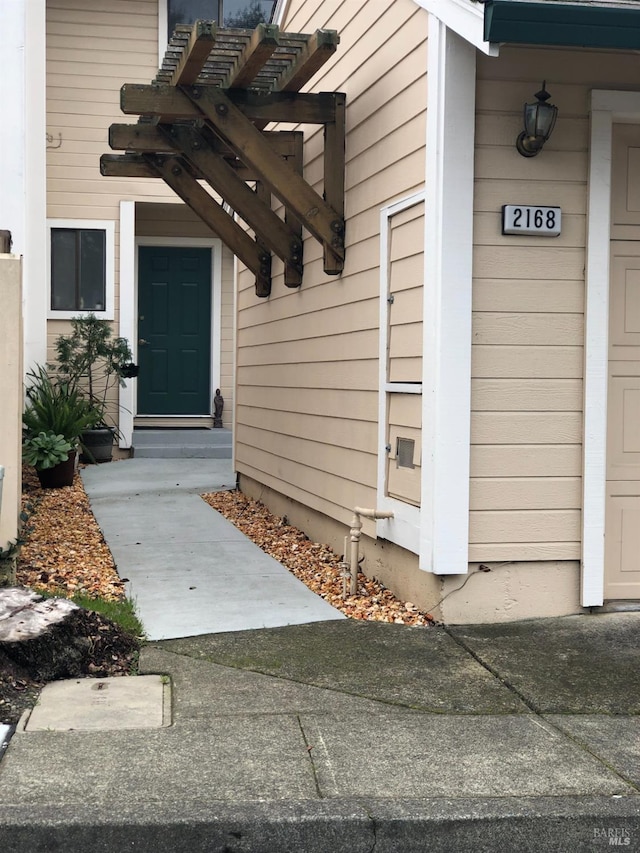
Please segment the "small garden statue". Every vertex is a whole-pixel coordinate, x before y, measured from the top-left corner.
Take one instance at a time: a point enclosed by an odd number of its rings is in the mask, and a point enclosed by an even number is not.
[[[222,420],[222,416],[224,405],[224,400],[221,394],[220,389],[216,389],[214,400],[214,422],[213,424],[214,428],[222,428],[223,425]]]

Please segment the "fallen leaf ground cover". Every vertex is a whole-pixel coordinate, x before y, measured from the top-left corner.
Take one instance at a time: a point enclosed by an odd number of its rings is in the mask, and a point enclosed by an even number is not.
[[[272,513],[262,504],[238,491],[207,493],[202,497],[211,506],[229,520],[263,550],[285,566],[310,589],[349,617],[357,619],[390,622],[415,626],[426,626],[434,621],[431,615],[418,609],[413,603],[401,601],[378,581],[359,573],[357,594],[343,598],[343,580],[340,559],[327,545],[310,541],[304,533]]]
[[[125,599],[124,582],[118,575],[112,556],[93,515],[81,478],[77,474],[72,486],[59,489],[42,489],[33,469],[25,467],[23,474],[23,509],[28,515],[26,540],[21,549],[17,569],[18,583],[36,590],[72,597],[77,594],[114,601]]]

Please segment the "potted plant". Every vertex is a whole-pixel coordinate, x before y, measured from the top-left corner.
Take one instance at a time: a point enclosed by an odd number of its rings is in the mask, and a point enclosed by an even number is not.
[[[112,448],[117,429],[113,421],[109,422],[109,405],[108,392],[117,385],[125,386],[124,379],[137,375],[137,366],[132,363],[132,354],[126,339],[121,337],[113,337],[110,322],[98,318],[91,312],[86,315],[76,317],[71,320],[72,334],[59,336],[55,344],[59,374],[71,390],[77,392],[86,399],[94,413],[94,423],[81,433],[81,444],[84,457],[93,462],[109,461],[112,456]]]
[[[71,387],[69,383],[54,376],[42,365],[37,366],[27,373],[26,402],[23,418],[25,434],[32,436],[44,431],[60,434],[76,448],[82,433],[99,423],[99,416],[95,409],[79,390]]]
[[[59,488],[72,485],[75,471],[75,462],[76,452],[71,443],[60,434],[56,434],[52,431],[42,431],[34,435],[27,435],[23,441],[23,459],[35,468],[42,487],[47,488]]]

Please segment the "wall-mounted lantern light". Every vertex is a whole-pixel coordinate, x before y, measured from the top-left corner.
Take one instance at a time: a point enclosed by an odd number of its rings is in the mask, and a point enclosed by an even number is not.
[[[546,81],[544,81],[541,90],[535,94],[537,102],[524,104],[524,129],[519,135],[516,141],[516,149],[523,157],[532,157],[537,155],[551,134],[555,124],[558,112],[556,105],[546,103],[551,96],[546,90]]]

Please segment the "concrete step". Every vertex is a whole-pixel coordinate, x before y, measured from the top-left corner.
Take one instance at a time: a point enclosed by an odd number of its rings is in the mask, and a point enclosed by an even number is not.
[[[134,429],[132,445],[134,458],[207,458],[224,459],[231,458],[232,452],[232,430],[222,429]]]

